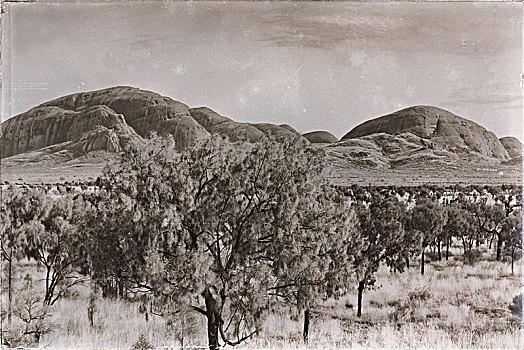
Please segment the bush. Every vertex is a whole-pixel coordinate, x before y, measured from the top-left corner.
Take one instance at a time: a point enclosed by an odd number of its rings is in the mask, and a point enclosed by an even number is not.
[[[421,288],[409,292],[406,299],[395,302],[388,303],[388,306],[392,306],[396,309],[389,314],[389,321],[397,325],[401,324],[419,322],[423,322],[428,318],[439,317],[438,313],[434,314],[424,313],[425,309],[422,304],[431,298],[431,293],[428,288]]]
[[[414,302],[426,301],[427,300],[431,297],[431,294],[428,288],[424,288],[426,289],[417,289],[408,293],[408,297],[409,301]]]
[[[523,302],[522,298],[523,296],[524,295],[520,294],[513,298],[512,304],[509,305],[509,309],[514,317],[512,321],[518,323],[521,328],[524,324],[522,314]]]
[[[464,254],[464,263],[469,264],[467,265],[472,265],[479,261],[482,257],[482,253],[480,250],[476,249],[470,249],[472,250],[467,250]]]
[[[51,307],[43,304],[41,299],[34,296],[38,293],[32,286],[32,280],[27,276],[22,286],[15,290],[16,299],[12,310],[13,319],[11,325],[5,326],[7,322],[3,324],[2,332],[4,333],[3,341],[11,347],[34,347],[39,346],[40,338],[44,335],[52,331],[57,326],[49,321],[51,315]],[[7,312],[2,312],[2,322],[7,316]]]
[[[152,349],[154,348],[152,344],[147,340],[145,335],[143,334],[141,334],[138,339],[132,347],[133,350],[147,350]]]
[[[425,262],[428,263],[432,262],[433,261],[437,261],[438,259],[438,254],[437,252],[427,251],[425,253]],[[441,254],[441,258],[443,255],[445,259],[445,251],[444,254]]]

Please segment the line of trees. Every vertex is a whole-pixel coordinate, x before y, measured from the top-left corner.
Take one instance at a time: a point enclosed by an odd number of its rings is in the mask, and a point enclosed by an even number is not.
[[[499,261],[505,252],[513,260],[519,258],[522,251],[521,193],[493,189],[494,205],[459,195],[446,202],[438,191],[422,188],[405,202],[403,189],[354,187],[345,189],[332,186],[324,179],[322,153],[295,142],[272,139],[256,144],[237,144],[213,135],[183,153],[176,153],[173,138],[154,137],[130,144],[123,155],[121,163],[105,170],[94,192],[68,193],[52,198],[42,190],[11,187],[3,192],[1,213],[2,227],[2,256],[7,265],[9,321],[11,316],[13,261],[23,258],[34,259],[45,270],[45,289],[42,300],[45,305],[52,305],[71,287],[88,279],[100,288],[104,297],[128,297],[140,294],[152,301],[144,311],[164,316],[190,309],[206,318],[209,349],[218,349],[221,344],[237,345],[259,332],[263,317],[284,302],[304,313],[303,339],[308,341],[310,313],[321,300],[344,295],[356,288],[358,292],[357,316],[361,316],[363,292],[374,284],[375,275],[381,263],[398,272],[410,267],[410,259],[421,255],[421,273],[424,273],[424,255],[428,247],[437,248],[439,260],[444,245],[447,259],[453,238],[462,241],[465,256],[476,244],[496,242],[496,257]]]

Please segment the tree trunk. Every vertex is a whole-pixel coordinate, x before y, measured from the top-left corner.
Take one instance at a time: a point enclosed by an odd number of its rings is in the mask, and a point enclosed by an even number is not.
[[[448,239],[447,237],[446,244],[446,261],[448,261],[449,255],[449,249],[451,237],[449,237]]]
[[[117,283],[118,289],[118,295],[120,299],[124,299],[124,287],[122,279],[119,279]]]
[[[180,347],[183,349],[184,349],[185,343],[184,344],[185,326],[185,317],[182,317],[181,320],[181,330],[179,338],[180,343]]]
[[[8,261],[8,325],[11,325],[12,311],[12,259],[11,257]]]
[[[217,302],[211,293],[207,286],[203,293],[205,301],[207,316],[207,322],[208,344],[210,350],[217,350],[220,348],[219,341],[219,318],[217,312]]]
[[[308,309],[307,308],[304,312],[304,320],[303,337],[304,343],[308,343],[309,328],[310,318],[310,310]]]
[[[496,235],[492,234],[489,241],[489,247],[487,248],[491,249],[492,247],[492,243],[495,236]]]
[[[46,274],[45,297],[43,303],[46,305],[50,305],[51,300],[52,296],[50,291],[52,287],[53,282],[51,279],[51,268],[50,266],[46,266]]]
[[[424,275],[424,266],[425,248],[422,249],[421,260],[421,274]]]
[[[496,256],[496,260],[499,261],[501,260],[501,250],[503,241],[502,240],[501,233],[497,233],[497,239]]]
[[[467,250],[467,244],[465,239],[463,235],[462,237],[463,253],[463,255],[465,255]]]
[[[358,296],[357,313],[357,317],[359,317],[361,316],[362,304],[362,296],[365,285],[365,284],[364,280],[363,280],[359,282],[358,289]]]
[[[441,253],[441,241],[439,240],[438,239],[437,244],[438,260],[440,261],[442,260]]]
[[[511,274],[513,277],[514,273],[514,246],[512,246],[511,253]]]
[[[410,261],[409,256],[406,256],[405,261],[406,259],[406,266],[408,270],[410,267]]]

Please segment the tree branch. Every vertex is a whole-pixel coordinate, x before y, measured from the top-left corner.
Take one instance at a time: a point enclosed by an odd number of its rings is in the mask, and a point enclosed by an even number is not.
[[[191,308],[192,309],[197,312],[207,317],[208,315],[206,311],[199,307],[195,306],[190,306]]]
[[[229,341],[227,338],[223,329],[223,325],[221,324],[219,328],[220,329],[220,333],[223,340],[227,345],[234,346],[238,345],[246,340],[250,338],[255,334],[257,333],[257,330],[255,330],[249,334],[241,338],[234,342]]]

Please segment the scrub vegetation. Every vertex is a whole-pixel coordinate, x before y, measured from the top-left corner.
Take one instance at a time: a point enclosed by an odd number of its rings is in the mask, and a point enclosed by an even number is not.
[[[110,167],[90,186],[71,187],[60,185],[52,191],[42,186],[7,186],[2,192],[2,342],[11,346],[26,346],[122,348],[179,347],[315,348],[421,348],[522,348],[522,304],[521,289],[522,221],[522,188],[518,186],[424,186],[412,187],[334,186],[325,179],[322,150],[305,147],[301,142],[271,138],[261,143],[233,143],[214,135],[185,151],[177,152],[172,138],[153,137],[128,144],[120,163]]]

